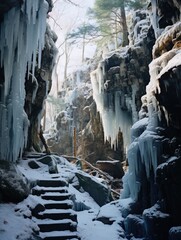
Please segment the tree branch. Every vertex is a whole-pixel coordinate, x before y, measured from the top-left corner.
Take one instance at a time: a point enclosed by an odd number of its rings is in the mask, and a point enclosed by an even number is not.
[[[69,3],[77,7],[80,7],[80,5],[75,3],[71,0],[64,0],[64,1]]]

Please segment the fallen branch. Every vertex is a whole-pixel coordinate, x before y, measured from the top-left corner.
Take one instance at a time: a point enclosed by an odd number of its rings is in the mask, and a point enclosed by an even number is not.
[[[104,172],[98,168],[95,167],[91,164],[85,160],[81,159],[78,159],[81,161],[87,164],[89,167],[98,172],[108,179],[110,181],[114,180],[113,179],[113,177],[112,177],[108,174]]]
[[[120,196],[120,193],[116,192],[115,190],[111,189],[111,193],[112,192],[118,196]]]
[[[90,163],[83,159],[79,159],[78,157],[63,155],[61,156],[71,161],[74,160],[83,162],[92,169],[98,172],[105,177],[105,178],[109,180],[109,184],[112,182],[113,178],[114,177],[112,177],[108,174],[104,172],[98,168],[97,168]],[[120,196],[120,193],[119,193],[114,190],[110,188],[110,191],[115,194],[115,195]]]

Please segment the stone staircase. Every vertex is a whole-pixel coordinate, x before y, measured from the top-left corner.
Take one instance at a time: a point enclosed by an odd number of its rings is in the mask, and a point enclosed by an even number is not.
[[[73,208],[73,203],[71,199],[71,194],[68,193],[68,186],[67,182],[63,179],[48,179],[46,180],[38,180],[36,186],[32,190],[32,195],[36,195],[37,202],[39,202],[33,210],[32,208],[32,214],[40,230],[39,235],[41,239],[48,240],[66,240],[70,239],[75,240],[80,239],[77,232],[77,216],[75,212],[72,208]]]

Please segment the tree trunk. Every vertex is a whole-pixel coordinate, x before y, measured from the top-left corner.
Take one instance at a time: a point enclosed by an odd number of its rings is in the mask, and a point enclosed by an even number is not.
[[[123,38],[122,45],[123,47],[129,44],[128,34],[128,30],[127,26],[126,17],[124,4],[124,0],[123,3],[120,9],[121,17],[121,22],[123,34]]]
[[[68,54],[69,56],[68,51],[67,41],[65,38],[65,60],[64,73],[64,82],[67,78],[67,70],[69,58],[68,60],[69,57]]]
[[[119,48],[118,47],[118,30],[117,21],[117,17],[116,15],[115,28],[115,49]]]
[[[82,64],[84,62],[85,48],[85,34],[83,37],[82,51]]]

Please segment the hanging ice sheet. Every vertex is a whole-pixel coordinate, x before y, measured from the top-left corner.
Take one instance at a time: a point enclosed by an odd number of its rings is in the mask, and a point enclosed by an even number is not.
[[[0,25],[0,65],[4,70],[4,74],[5,82],[3,86],[1,86],[0,105],[1,114],[0,121],[0,159],[16,161],[19,155],[22,151],[27,142],[28,124],[27,116],[24,110],[25,88],[24,90],[25,76],[28,67],[28,71],[31,71],[33,76],[36,63],[37,51],[38,53],[38,67],[40,67],[41,59],[41,53],[44,46],[44,36],[46,28],[46,20],[48,8],[48,3],[44,0],[25,0],[21,7],[15,7],[5,14],[3,20]]]
[[[97,69],[91,73],[91,79],[93,91],[93,97],[96,103],[97,109],[100,114],[104,131],[104,135],[105,139],[106,140],[110,141],[112,146],[116,149],[118,133],[121,132],[123,133],[124,148],[126,150],[130,142],[130,130],[132,123],[132,118],[131,114],[127,111],[122,110],[120,105],[121,97],[122,94],[121,91],[116,91],[112,93],[109,93],[104,90],[105,86],[104,79],[105,70],[104,69],[104,64],[105,63],[101,62]],[[135,108],[132,105],[133,108],[132,111],[134,115]],[[134,105],[133,102],[130,104]]]

